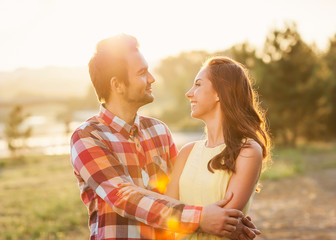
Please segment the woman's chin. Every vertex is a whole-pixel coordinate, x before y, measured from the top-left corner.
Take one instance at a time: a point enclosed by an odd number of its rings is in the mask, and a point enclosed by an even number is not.
[[[197,113],[193,112],[191,112],[191,117],[194,118],[199,119],[199,115]]]

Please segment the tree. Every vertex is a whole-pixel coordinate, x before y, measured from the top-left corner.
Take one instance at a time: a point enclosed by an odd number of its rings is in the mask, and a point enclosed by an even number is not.
[[[330,39],[329,44],[329,48],[324,57],[325,60],[328,67],[331,72],[330,82],[329,95],[328,101],[330,109],[330,114],[328,118],[327,125],[329,130],[329,134],[330,136],[335,138],[336,136],[336,34]]]
[[[14,159],[18,159],[21,157],[20,150],[25,147],[25,140],[31,136],[31,134],[32,128],[30,127],[23,129],[23,123],[25,119],[29,116],[28,114],[24,114],[21,105],[16,105],[10,113],[5,129],[5,133],[8,146],[8,148],[10,151]]]
[[[210,54],[204,51],[194,51],[190,52],[184,52],[176,56],[171,56],[163,59],[155,70],[156,75],[161,79],[163,83],[161,87],[164,91],[158,100],[159,100],[164,109],[163,113],[160,117],[164,122],[178,126],[186,130],[187,128],[191,129],[200,127],[202,124],[191,120],[190,113],[190,106],[189,102],[185,96],[185,93],[192,87],[193,81],[202,64]]]
[[[245,43],[235,45],[230,49],[229,54],[233,59],[244,65],[247,69],[253,84],[256,89],[257,87],[257,91],[258,93],[259,83],[259,76],[264,75],[265,73],[265,65],[262,60],[262,59],[257,57],[256,50],[256,49],[247,42],[243,42]]]
[[[235,60],[243,64],[250,72],[254,70],[256,67],[257,62],[261,60],[260,59],[256,57],[256,49],[251,45],[247,42],[243,42],[245,43],[238,44],[231,47],[230,51],[226,51],[228,53],[223,55],[229,55],[229,57],[231,57]]]
[[[263,71],[259,71],[258,78],[259,91],[268,110],[268,115],[272,132],[285,145],[296,145],[298,137],[314,137],[312,133],[323,133],[323,127],[320,123],[325,117],[327,112],[322,110],[326,108],[325,91],[328,86],[328,80],[329,73],[324,62],[320,60],[312,49],[301,38],[294,23],[286,24],[285,30],[274,30],[268,35],[264,47],[263,58]]]

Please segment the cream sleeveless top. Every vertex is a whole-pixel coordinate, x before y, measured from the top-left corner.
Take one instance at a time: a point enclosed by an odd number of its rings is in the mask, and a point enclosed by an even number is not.
[[[208,162],[225,148],[225,144],[220,145],[212,148],[206,147],[206,140],[202,140],[195,143],[188,157],[179,181],[179,196],[181,201],[190,205],[205,206],[216,202],[224,198],[232,173],[222,170],[214,170],[214,174],[210,172],[207,167]],[[227,239],[216,237],[216,236],[204,233],[192,233],[194,234],[184,236],[181,238],[191,240],[208,239],[212,240],[223,239]],[[242,212],[246,215],[250,206],[253,195],[253,193]]]

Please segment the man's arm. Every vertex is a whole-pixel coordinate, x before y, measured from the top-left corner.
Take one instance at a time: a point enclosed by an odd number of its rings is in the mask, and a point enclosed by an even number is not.
[[[238,238],[238,235],[244,233],[245,230],[250,231],[247,229],[243,229],[243,225],[239,219],[239,218],[243,216],[241,212],[239,211],[223,209],[223,207],[231,201],[233,195],[232,193],[227,195],[224,199],[208,206],[204,207],[201,216],[199,230],[205,232],[213,234],[219,236],[224,237],[229,237],[232,239],[236,239],[245,240],[245,238]],[[135,194],[138,192],[142,193],[148,196],[152,196],[156,197],[160,199],[165,199],[171,202],[180,202],[175,199],[168,196],[162,195],[157,193],[132,184],[124,183],[117,186],[121,187],[118,194],[123,196],[128,195]],[[241,229],[237,231],[236,228],[236,224],[240,224]],[[247,238],[247,240],[255,238],[255,234],[252,238]]]

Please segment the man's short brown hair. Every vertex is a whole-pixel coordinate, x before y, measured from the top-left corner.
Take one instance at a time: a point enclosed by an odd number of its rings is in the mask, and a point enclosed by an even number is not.
[[[99,42],[96,47],[96,50],[89,63],[89,72],[91,80],[96,92],[98,99],[101,103],[107,102],[109,98],[110,92],[110,81],[112,77],[116,77],[119,80],[123,81],[127,86],[128,82],[128,77],[126,55],[128,52],[138,51],[138,43],[136,39],[132,36],[125,34],[120,34],[115,36],[105,39]]]

